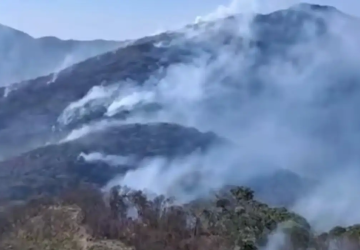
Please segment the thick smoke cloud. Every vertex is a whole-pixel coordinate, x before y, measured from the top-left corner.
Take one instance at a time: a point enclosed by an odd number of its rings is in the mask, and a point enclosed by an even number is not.
[[[168,50],[189,45],[189,38],[198,56],[191,62],[172,65],[142,84],[142,88],[134,87],[133,91],[126,90],[119,96],[101,101],[104,96],[90,93],[106,110],[109,117],[114,117],[121,107],[136,107],[155,102],[163,108],[146,117],[141,113],[136,113],[126,121],[117,122],[146,122],[166,121],[195,127],[202,131],[212,131],[232,142],[232,148],[215,148],[205,155],[195,154],[183,159],[170,160],[164,159],[148,159],[143,161],[138,168],[112,180],[109,186],[119,184],[174,196],[186,201],[203,196],[213,190],[232,184],[241,184],[257,176],[261,176],[279,169],[286,169],[294,172],[305,178],[315,179],[317,184],[312,191],[295,203],[293,209],[307,218],[320,232],[336,225],[347,225],[360,222],[358,214],[360,198],[356,196],[358,185],[360,120],[358,116],[360,74],[357,68],[360,62],[359,52],[360,26],[359,21],[332,9],[317,12],[302,6],[292,7],[292,16],[287,16],[290,11],[276,13],[280,23],[272,23],[272,33],[260,29],[267,24],[260,24],[252,9],[232,22],[219,22],[212,26],[204,24],[199,30],[185,29],[185,36],[168,45]],[[197,22],[231,14],[239,6],[234,2],[228,9],[223,8]],[[315,16],[320,22],[297,23],[300,29],[291,21],[297,14]],[[238,38],[227,44],[218,40],[219,33]],[[93,125],[98,129],[113,123],[104,121]],[[289,24],[289,29],[282,30],[279,37],[274,32]],[[253,41],[262,41],[265,47],[253,46]],[[136,90],[146,94],[133,96]],[[90,131],[89,125],[80,136]],[[291,33],[295,28],[296,34]]]

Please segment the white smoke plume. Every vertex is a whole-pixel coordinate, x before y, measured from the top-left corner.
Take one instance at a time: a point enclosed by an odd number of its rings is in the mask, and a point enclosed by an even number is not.
[[[73,64],[77,63],[76,62],[76,60],[72,54],[67,54],[64,59],[56,69],[54,69],[54,73],[52,75],[52,79],[47,83],[50,84],[56,81],[60,72],[66,68],[67,68]]]
[[[288,169],[302,176],[316,179],[317,185],[313,191],[294,205],[293,209],[308,219],[320,232],[336,225],[348,225],[360,222],[358,214],[360,200],[356,196],[356,191],[359,187],[355,169],[359,167],[359,150],[360,122],[357,113],[359,102],[359,51],[360,29],[359,21],[333,11],[316,14],[328,26],[328,35],[317,39],[318,27],[311,22],[302,23],[300,32],[289,37],[298,41],[290,46],[281,43],[283,38],[274,33],[262,35],[266,43],[278,44],[279,50],[286,48],[282,57],[275,53],[266,58],[260,50],[251,46],[251,41],[260,37],[254,22],[255,14],[262,3],[247,9],[240,2],[234,1],[227,8],[222,7],[214,13],[197,20],[211,20],[242,12],[249,15],[245,22],[241,14],[233,26],[216,25],[210,29],[190,30],[191,35],[185,34],[185,40],[196,37],[195,43],[207,46],[215,55],[200,51],[198,56],[191,62],[172,65],[163,72],[160,77],[153,77],[140,93],[124,96],[121,91],[104,106],[112,117],[124,103],[136,104],[140,98],[145,104],[155,100],[164,108],[149,117],[135,114],[128,120],[122,122],[140,121],[144,122],[165,121],[195,127],[202,131],[213,131],[236,145],[234,149],[214,149],[206,155],[196,154],[183,159],[172,160],[162,159],[148,159],[141,163],[139,168],[117,177],[108,186],[119,184],[163,194],[176,196],[185,201],[193,199],[229,184],[241,183],[253,177],[279,169]],[[241,38],[241,49],[237,50],[230,44],[217,43],[216,39],[223,30]],[[276,18],[288,21],[287,12],[278,11]],[[295,12],[302,13],[309,11],[298,6],[291,9]],[[285,35],[297,27],[293,26],[279,34]],[[287,24],[271,23],[276,28]],[[280,6],[290,2],[279,2]]]
[[[87,162],[91,162],[89,163],[96,162],[103,162],[108,164],[111,166],[115,167],[123,165],[127,165],[132,164],[133,161],[134,160],[129,157],[122,156],[116,155],[106,155],[102,153],[98,152],[93,152],[88,154],[82,153],[78,157],[83,159]]]
[[[203,16],[200,16],[196,17],[195,22],[196,23],[204,22],[213,21],[217,19],[225,18],[229,16],[241,13],[242,14],[246,13],[250,13],[252,14],[257,13],[258,9],[258,2],[257,0],[253,1],[245,0],[233,0],[227,5],[222,5],[218,6],[216,10],[213,12]]]

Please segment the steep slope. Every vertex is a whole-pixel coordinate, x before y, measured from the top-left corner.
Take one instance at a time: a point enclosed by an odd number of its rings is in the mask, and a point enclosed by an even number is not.
[[[143,160],[155,157],[170,159],[188,155],[194,152],[203,153],[213,146],[226,142],[211,133],[202,133],[192,128],[188,128],[172,124],[160,123],[158,124],[133,124],[121,126],[110,126],[106,129],[90,133],[86,136],[59,144],[44,146],[0,163],[0,200],[22,200],[40,194],[52,194],[61,192],[65,189],[74,188],[84,182],[98,185],[100,187],[105,185],[116,176],[138,167]]]
[[[24,147],[29,142],[38,140],[43,141],[49,140],[49,135],[54,135],[53,128],[57,123],[57,119],[68,105],[84,97],[91,88],[100,85],[108,85],[123,80],[130,79],[141,82],[146,80],[153,72],[163,66],[178,62],[183,56],[179,50],[172,53],[165,49],[156,48],[150,43],[133,46],[103,55],[97,58],[93,58],[78,64],[61,72],[55,82],[51,84],[46,83],[52,79],[52,75],[42,77],[5,88],[0,88],[0,100],[1,106],[0,113],[1,141],[7,141],[7,146],[0,149],[6,154],[7,150],[12,150],[14,146],[21,150],[18,146],[19,140],[23,141]],[[28,128],[24,130],[23,124],[29,124]],[[12,87],[16,90],[11,91]]]
[[[358,135],[356,112],[359,98],[358,84],[360,77],[357,71],[353,71],[356,59],[349,60],[348,49],[350,44],[338,31],[338,24],[341,31],[349,29],[346,38],[356,38],[359,27],[359,21],[332,8],[310,5],[299,5],[288,9],[250,17],[239,15],[212,22],[188,26],[183,29],[137,40],[125,47],[85,60],[63,70],[57,74],[51,74],[0,88],[0,156],[3,160],[0,165],[3,170],[4,188],[19,184],[20,195],[26,193],[22,181],[28,172],[35,176],[38,170],[46,172],[44,168],[48,167],[61,175],[70,166],[78,166],[79,154],[101,153],[117,156],[122,155],[127,147],[122,138],[100,137],[89,148],[76,144],[84,138],[92,138],[94,131],[120,130],[128,125],[134,125],[129,131],[136,131],[135,124],[142,124],[146,129],[150,122],[166,123],[181,127],[182,135],[191,126],[199,130],[193,137],[202,137],[202,132],[211,131],[233,143],[234,148],[228,152],[219,152],[205,161],[209,166],[199,170],[201,175],[213,175],[215,187],[252,180],[251,186],[273,198],[280,194],[284,197],[280,203],[292,204],[299,194],[307,190],[297,175],[280,175],[282,186],[288,187],[284,191],[266,178],[277,179],[273,171],[284,169],[310,176],[318,171],[327,172],[344,160],[357,162],[359,155],[355,154],[358,144],[347,135]],[[130,137],[128,142],[134,145],[132,153],[140,157],[142,151],[150,152],[162,148],[152,156],[162,156],[165,149],[143,136],[133,142]],[[191,140],[192,135],[185,135],[179,140],[170,137],[167,146],[174,140],[181,147]],[[45,47],[59,43],[56,38],[44,38],[39,40]],[[114,173],[105,171],[101,184],[106,183]],[[82,180],[88,178],[85,172],[68,177]],[[185,155],[192,154],[200,144],[191,144]],[[162,141],[161,131],[155,128],[157,135],[153,139]],[[34,40],[21,32],[22,41]],[[75,136],[74,141],[67,143],[58,143]],[[257,178],[260,172],[266,177]],[[5,170],[10,168],[15,173],[10,173]],[[270,185],[257,185],[265,182]],[[99,167],[93,172],[98,174]],[[218,172],[213,169],[225,169]],[[98,182],[95,177],[91,182]]]
[[[23,199],[38,192],[51,193],[63,188],[62,184],[70,185],[86,181],[102,185],[119,173],[127,172],[130,166],[125,166],[125,170],[111,167],[111,162],[91,164],[86,159],[99,159],[92,153],[108,154],[108,161],[132,153],[139,162],[147,157],[181,158],[183,162],[147,165],[138,171],[134,168],[131,184],[161,192],[179,192],[190,200],[211,190],[234,184],[249,183],[262,193],[260,197],[272,202],[281,195],[286,205],[296,203],[299,194],[309,191],[305,186],[315,184],[298,176],[315,177],[316,186],[332,174],[341,176],[360,161],[359,150],[360,120],[358,115],[360,74],[357,68],[360,62],[357,56],[360,33],[358,20],[329,7],[302,5],[264,15],[244,16],[240,15],[212,22],[188,26],[181,30],[141,39],[125,47],[85,60],[59,72],[0,88],[0,147],[3,199]],[[206,147],[214,137],[226,138],[231,147],[208,154],[206,150],[203,158],[188,162],[182,157],[196,154],[198,148]],[[287,174],[272,174],[280,169],[288,170]],[[162,131],[169,131],[165,139]],[[212,131],[216,136],[203,132]],[[348,198],[346,191],[342,196]]]
[[[239,33],[239,28],[245,21],[241,16],[229,18],[213,23],[206,23],[197,27],[191,26],[182,31],[165,33],[160,35],[141,39],[126,47],[85,61],[60,72],[55,79],[53,74],[24,82],[18,83],[6,88],[0,88],[0,141],[6,141],[6,147],[0,147],[3,155],[11,154],[15,146],[17,152],[32,148],[58,134],[58,127],[64,134],[68,130],[92,121],[106,118],[115,118],[114,114],[106,115],[109,108],[115,105],[116,97],[124,93],[126,88],[144,86],[149,90],[149,85],[157,86],[171,75],[173,67],[190,65],[191,69],[197,67],[196,60],[200,60],[200,67],[204,67],[208,78],[213,77],[212,82],[229,82],[224,86],[229,89],[219,93],[226,94],[233,92],[232,96],[214,96],[212,102],[235,99],[240,92],[245,91],[252,95],[262,98],[268,91],[261,72],[265,68],[276,59],[282,62],[292,61],[300,63],[305,60],[307,49],[303,54],[293,53],[294,48],[306,46],[310,40],[315,45],[323,43],[322,48],[331,47],[333,42],[332,35],[328,30],[327,19],[331,19],[333,12],[326,9],[304,10],[298,8],[276,12],[266,15],[257,15],[250,24],[254,32],[250,40]],[[244,57],[251,63],[248,67],[238,73],[223,69],[227,65],[219,65],[218,59],[231,56],[240,60]],[[249,79],[244,79],[244,83],[239,84],[234,82],[245,72]],[[129,114],[120,110],[115,110],[115,114],[125,119]],[[343,19],[349,18],[335,12]],[[27,130],[23,129],[23,124],[28,124]],[[214,77],[217,71],[224,72]],[[313,27],[309,35],[308,26]],[[22,148],[17,144],[22,140]],[[234,67],[241,62],[235,61]],[[158,91],[151,88],[149,92]],[[205,64],[210,64],[209,68]]]
[[[23,32],[11,28],[3,25],[0,25],[0,86],[10,84],[16,82],[33,78],[53,72],[61,70],[75,63],[120,47],[126,44],[122,42],[99,40],[89,41],[61,40],[55,37],[45,37],[36,39]]]

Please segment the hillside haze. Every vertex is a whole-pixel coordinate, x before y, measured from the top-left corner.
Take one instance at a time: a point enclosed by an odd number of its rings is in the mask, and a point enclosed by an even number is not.
[[[147,244],[141,245],[135,238],[143,239],[157,250],[165,245],[172,249],[202,249],[199,245],[190,247],[192,242],[225,244],[223,249],[277,250],[284,249],[348,250],[359,249],[360,200],[358,196],[360,171],[360,120],[357,112],[360,102],[360,20],[329,6],[300,4],[266,14],[242,13],[219,19],[193,23],[182,28],[124,43],[97,41],[87,43],[46,38],[34,39],[18,31],[18,57],[37,50],[20,50],[25,42],[33,43],[34,48],[48,48],[55,53],[45,57],[53,59],[66,57],[65,51],[90,51],[91,44],[114,44],[113,50],[78,62],[61,70],[0,87],[0,206],[31,201],[29,207],[35,204],[34,197],[53,197],[39,202],[38,210],[50,215],[59,211],[66,217],[79,218],[84,214],[83,224],[69,220],[70,228],[91,228],[92,243],[76,233],[71,240],[71,244],[84,244],[89,250],[94,245],[127,243],[137,250],[147,249]],[[14,223],[10,221],[3,229],[8,244],[37,244],[44,241],[22,238],[21,233],[34,228],[32,221],[9,229],[5,227]],[[40,218],[33,208],[29,217]],[[65,190],[77,196],[63,196]],[[95,216],[101,209],[105,216]],[[22,221],[12,214],[13,221]],[[44,236],[34,234],[37,240]]]
[[[50,37],[34,38],[25,33],[4,25],[0,25],[0,85],[6,85],[24,80],[26,80],[51,73],[65,68],[73,64],[117,48],[121,46],[122,42],[114,41],[97,40],[89,41],[63,40],[54,37]]]

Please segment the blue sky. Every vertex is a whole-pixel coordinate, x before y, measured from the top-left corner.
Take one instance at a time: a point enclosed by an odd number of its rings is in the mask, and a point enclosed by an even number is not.
[[[219,5],[225,5],[229,4],[230,0],[0,0],[0,23],[24,31],[35,37],[51,35],[66,39],[80,39],[84,40],[97,38],[121,40],[128,38],[134,38],[151,34],[161,29],[174,28],[179,27],[192,21],[199,15],[205,15],[216,10]],[[334,5],[350,13],[354,14],[354,10],[360,10],[360,0],[312,0],[322,3],[328,3]],[[265,2],[269,6],[273,5],[290,4],[299,0],[257,0]],[[256,1],[254,0],[240,0],[243,1]]]
[[[121,39],[141,36],[154,32],[159,29],[171,28],[183,25],[195,19],[197,15],[205,14],[211,12],[219,5],[227,2],[227,0],[114,0],[0,0],[0,23],[26,32],[36,37],[47,35],[54,35],[64,38],[91,39],[94,38]]]

